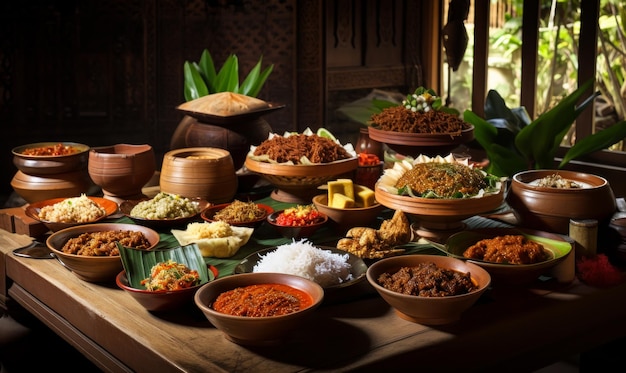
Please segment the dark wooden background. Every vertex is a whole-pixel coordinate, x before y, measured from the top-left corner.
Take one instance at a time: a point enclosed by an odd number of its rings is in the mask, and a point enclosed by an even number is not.
[[[264,100],[285,104],[286,108],[265,117],[276,132],[326,126],[342,137],[358,133],[358,126],[336,116],[335,109],[345,103],[365,96],[374,88],[404,92],[422,84],[423,73],[419,55],[420,19],[433,16],[422,13],[423,2],[412,0],[298,0],[43,0],[2,2],[0,6],[0,121],[3,130],[0,139],[1,193],[11,193],[10,181],[16,170],[12,163],[11,149],[16,146],[39,141],[74,141],[97,147],[119,143],[148,143],[155,148],[159,167],[163,154],[169,150],[170,138],[182,116],[175,108],[183,102],[183,65],[185,60],[197,61],[203,49],[208,48],[219,66],[231,52],[238,56],[242,75],[247,73],[262,55],[265,66],[274,63],[274,70],[259,96]]]

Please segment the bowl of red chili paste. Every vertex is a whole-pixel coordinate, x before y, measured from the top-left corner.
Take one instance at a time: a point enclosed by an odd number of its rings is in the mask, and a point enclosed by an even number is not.
[[[270,225],[284,237],[297,239],[310,237],[314,233],[328,221],[328,216],[319,211],[313,203],[309,205],[299,205],[282,210],[280,210],[268,215],[267,220]]]
[[[325,290],[318,284],[301,276],[279,273],[246,273],[228,276],[205,284],[195,294],[194,301],[209,321],[218,329],[222,331],[227,339],[240,345],[273,345],[281,343],[297,332],[323,300]]]

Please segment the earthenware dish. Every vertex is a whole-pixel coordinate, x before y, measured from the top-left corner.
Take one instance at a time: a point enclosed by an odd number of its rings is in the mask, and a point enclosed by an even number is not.
[[[377,227],[377,218],[386,207],[379,203],[366,207],[342,208],[330,207],[328,204],[328,193],[315,196],[312,200],[313,203],[320,212],[328,216],[330,225],[334,227],[339,233],[344,233],[353,227]]]
[[[41,142],[18,146],[12,149],[13,159],[14,165],[21,171],[29,175],[45,175],[60,174],[80,170],[86,168],[88,161],[88,153],[90,149],[89,145],[71,142]],[[25,149],[29,149],[55,146],[59,144],[77,149],[75,153],[64,155],[28,155],[24,154]]]
[[[158,233],[150,228],[135,224],[113,223],[97,223],[93,224],[81,225],[64,229],[54,233],[47,238],[46,245],[61,263],[75,274],[80,279],[89,282],[113,282],[118,274],[124,269],[122,261],[119,255],[113,256],[88,256],[65,253],[62,249],[67,241],[84,233],[106,231],[128,230],[142,232],[147,239],[151,243],[150,249],[155,247],[159,242],[160,238]]]
[[[414,254],[387,258],[373,263],[368,269],[366,275],[368,281],[378,293],[396,312],[398,316],[406,320],[426,325],[439,325],[453,323],[460,320],[464,312],[475,304],[491,283],[491,277],[489,273],[478,265],[447,256]],[[403,267],[411,267],[431,262],[441,268],[458,271],[465,273],[469,272],[472,280],[476,284],[477,289],[466,294],[440,297],[427,297],[404,294],[389,290],[380,285],[378,281],[379,276],[385,273],[395,272]]]
[[[324,213],[320,213],[321,216],[317,219],[315,223],[307,225],[299,226],[293,226],[279,225],[276,221],[278,217],[285,210],[280,210],[274,212],[267,216],[267,222],[278,232],[285,238],[294,239],[307,238],[311,236],[320,228],[327,223],[328,218]]]
[[[38,217],[42,208],[53,205],[65,200],[67,198],[56,198],[31,203],[25,207],[25,212],[27,216],[44,224],[49,229],[54,232],[62,230],[71,227],[86,224],[90,224],[98,222],[114,214],[118,211],[118,207],[117,203],[106,198],[89,196],[87,197],[106,211],[104,215],[94,220],[87,222],[67,222],[55,222],[44,220]]]
[[[302,277],[293,275],[276,273],[245,273],[223,277],[202,286],[195,294],[194,301],[206,317],[215,327],[223,332],[227,339],[235,343],[243,345],[274,345],[285,341],[293,334],[298,332],[299,328],[311,317],[316,308],[321,304],[324,298],[324,289],[316,283]],[[212,304],[221,293],[240,287],[258,284],[273,284],[286,285],[303,291],[312,297],[312,304],[308,307],[293,313],[279,316],[265,317],[257,317],[235,316],[217,312],[212,308]]]
[[[147,199],[137,200],[127,200],[120,203],[119,207],[119,211],[127,217],[134,221],[135,223],[156,229],[165,229],[179,227],[185,227],[188,223],[196,221],[201,221],[200,215],[211,205],[208,201],[200,198],[194,198],[190,199],[197,208],[197,213],[186,217],[165,219],[151,219],[143,218],[131,215],[131,211],[138,203],[146,200]]]
[[[228,225],[237,226],[249,227],[253,228],[257,227],[265,221],[268,215],[274,212],[274,209],[268,205],[257,203],[257,206],[264,211],[263,215],[254,220],[249,221],[245,222],[241,222],[227,221]],[[230,203],[221,204],[212,206],[205,209],[201,214],[202,219],[208,222],[213,222],[217,220],[212,219],[216,213],[222,210],[230,205]]]

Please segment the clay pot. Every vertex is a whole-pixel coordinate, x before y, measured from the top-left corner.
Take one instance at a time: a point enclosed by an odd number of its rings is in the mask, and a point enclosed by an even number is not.
[[[150,145],[144,144],[140,145],[124,144],[116,144],[116,145],[94,148],[90,149],[89,156],[88,169],[89,175],[95,184],[101,187],[105,196],[119,197],[124,199],[131,199],[142,195],[142,189],[146,183],[150,180],[156,170],[154,150]]]
[[[507,202],[514,211],[520,225],[524,227],[555,233],[568,234],[570,219],[580,220],[591,219],[599,220],[600,225],[605,225],[616,210],[616,202],[614,194],[607,180],[599,176],[580,172],[561,170],[531,170],[517,173],[512,178],[510,191],[507,196]],[[585,186],[582,188],[556,188],[535,186],[532,182],[554,174],[559,174],[562,178],[574,181]]]
[[[263,141],[267,139],[272,129],[268,122],[261,118],[253,118],[226,124],[222,126],[203,122],[193,117],[186,115],[181,121],[175,131],[171,139],[170,148],[175,149],[198,147],[208,147],[225,149],[229,152],[233,160],[233,164],[236,170],[240,169],[243,165],[247,154],[250,150],[250,145],[258,145]]]
[[[223,149],[206,147],[197,147],[195,148],[186,148],[173,150],[165,154],[160,175],[160,190],[166,193],[175,194],[190,198],[202,198],[214,204],[224,203],[232,201],[237,190],[238,182],[232,157],[228,151]]]
[[[51,175],[30,175],[18,170],[11,181],[11,185],[16,193],[27,202],[31,203],[54,198],[66,198],[79,196],[82,193],[88,193],[92,185],[91,181],[85,170],[79,170],[70,172]]]
[[[12,150],[14,164],[18,169],[26,174],[33,175],[51,175],[71,172],[87,168],[89,146],[82,144],[70,142],[43,142],[19,146]],[[27,155],[22,153],[27,149],[49,146],[53,146],[59,144],[75,148],[78,152],[67,155]]]

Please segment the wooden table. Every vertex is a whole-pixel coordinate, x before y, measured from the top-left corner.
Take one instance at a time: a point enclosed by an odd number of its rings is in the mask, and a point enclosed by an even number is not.
[[[576,281],[563,285],[553,280],[538,281],[531,286],[516,288],[493,288],[455,324],[429,327],[403,320],[364,282],[345,294],[347,301],[338,299],[321,307],[306,327],[296,331],[287,344],[271,347],[243,347],[229,341],[209,323],[194,305],[174,313],[161,315],[149,313],[114,284],[92,284],[80,280],[54,260],[21,258],[12,254],[12,249],[31,241],[31,237],[0,231],[0,295],[8,296],[27,309],[105,371],[147,371],[232,372],[245,371],[282,372],[331,371],[412,369],[446,371],[529,371],[626,335],[626,284],[607,289],[592,288]]]

